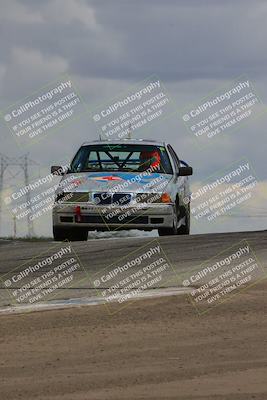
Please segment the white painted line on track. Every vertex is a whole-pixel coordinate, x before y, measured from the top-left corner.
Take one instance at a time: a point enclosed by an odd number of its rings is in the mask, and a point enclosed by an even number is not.
[[[106,303],[106,299],[102,297],[85,297],[81,298],[76,298],[63,300],[53,301],[45,303],[34,304],[28,304],[10,307],[4,307],[0,309],[0,315],[9,314],[17,314],[33,312],[38,311],[59,309],[63,309],[73,307],[100,305]],[[130,301],[134,300],[150,298],[171,296],[178,295],[184,295],[189,293],[192,288],[176,287],[172,287],[170,288],[152,289],[144,291],[133,297]]]

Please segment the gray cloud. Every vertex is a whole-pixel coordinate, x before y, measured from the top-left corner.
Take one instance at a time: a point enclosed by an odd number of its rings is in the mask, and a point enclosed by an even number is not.
[[[266,58],[265,46],[267,4],[261,1],[252,2],[242,1],[169,1],[165,2],[153,1],[100,1],[51,0],[36,4],[30,1],[18,3],[14,2],[6,3],[6,19],[4,9],[2,14],[2,25],[3,57],[10,62],[10,52],[13,46],[20,46],[42,51],[45,57],[57,56],[67,59],[71,73],[88,77],[133,80],[140,79],[154,71],[161,75],[165,81],[173,81],[209,78],[223,79],[232,77],[247,69],[256,76],[265,72]],[[16,30],[11,22],[15,22]]]

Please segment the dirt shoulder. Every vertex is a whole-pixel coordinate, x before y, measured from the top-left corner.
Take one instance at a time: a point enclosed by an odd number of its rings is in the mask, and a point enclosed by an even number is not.
[[[203,316],[198,315],[186,296],[177,296],[137,301],[111,317],[104,306],[95,306],[17,315],[2,315],[0,323],[0,338],[1,398],[7,400],[23,399],[28,400],[87,400],[110,399],[114,400],[159,399],[206,399],[219,400],[267,399],[267,319],[266,312],[267,304],[267,283],[261,283],[213,310]]]

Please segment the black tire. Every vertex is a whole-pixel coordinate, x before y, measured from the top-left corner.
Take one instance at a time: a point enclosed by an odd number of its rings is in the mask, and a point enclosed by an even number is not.
[[[178,229],[177,226],[175,229],[175,222],[173,228],[159,228],[158,231],[159,236],[176,235],[188,235],[190,232],[190,204],[189,204],[187,209],[183,208],[183,209],[180,215],[182,215],[181,219],[182,218],[185,216],[186,223],[185,225],[181,225]]]
[[[173,229],[171,228],[158,228],[158,232],[159,236],[168,236],[176,234],[174,232],[173,234]]]
[[[87,241],[88,237],[88,231],[84,229],[80,229],[70,228],[66,229],[66,228],[53,227],[53,232],[54,240],[57,241],[62,241],[66,240],[73,241]]]
[[[186,223],[185,225],[181,225],[177,230],[177,234],[180,235],[189,235],[190,233],[190,205],[189,203],[187,210],[185,212],[185,219]]]

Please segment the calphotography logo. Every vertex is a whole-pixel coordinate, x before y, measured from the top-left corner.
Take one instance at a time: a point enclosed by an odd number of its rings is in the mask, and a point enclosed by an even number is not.
[[[155,123],[175,113],[175,108],[170,97],[166,92],[161,81],[156,76],[152,76],[134,87],[129,88],[128,92],[117,96],[116,100],[111,101],[94,109],[92,119],[96,125],[99,134],[102,139],[125,139],[137,134],[141,131],[148,128]]]
[[[252,83],[247,77],[241,76],[230,86],[221,89],[209,95],[204,99],[189,109],[181,111],[182,115],[182,119],[187,129],[199,142],[202,145],[210,144],[210,140],[218,136],[238,129],[253,118],[266,114],[267,108],[256,93]]]
[[[86,110],[73,83],[68,76],[64,76],[63,78],[46,86],[46,87],[11,106],[1,112],[9,130],[19,146],[24,145],[28,146],[34,141],[41,139],[51,131],[57,129],[77,116],[86,112]]]
[[[146,290],[150,290],[156,287],[161,286],[169,279],[175,278],[175,273],[158,241],[155,240],[143,246],[119,260],[114,264],[108,266],[94,277],[93,284],[98,291],[98,295],[104,299],[108,311],[112,314],[116,313],[123,307],[129,305],[129,300],[134,300],[141,296]]]
[[[247,241],[244,240],[219,254],[206,262],[197,269],[190,271],[190,277],[182,281],[184,287],[192,287],[190,294],[193,303],[200,314],[207,312],[212,308],[224,302],[229,298],[250,286],[255,284],[260,280],[266,279],[266,274],[263,268],[258,261],[254,252]]]

